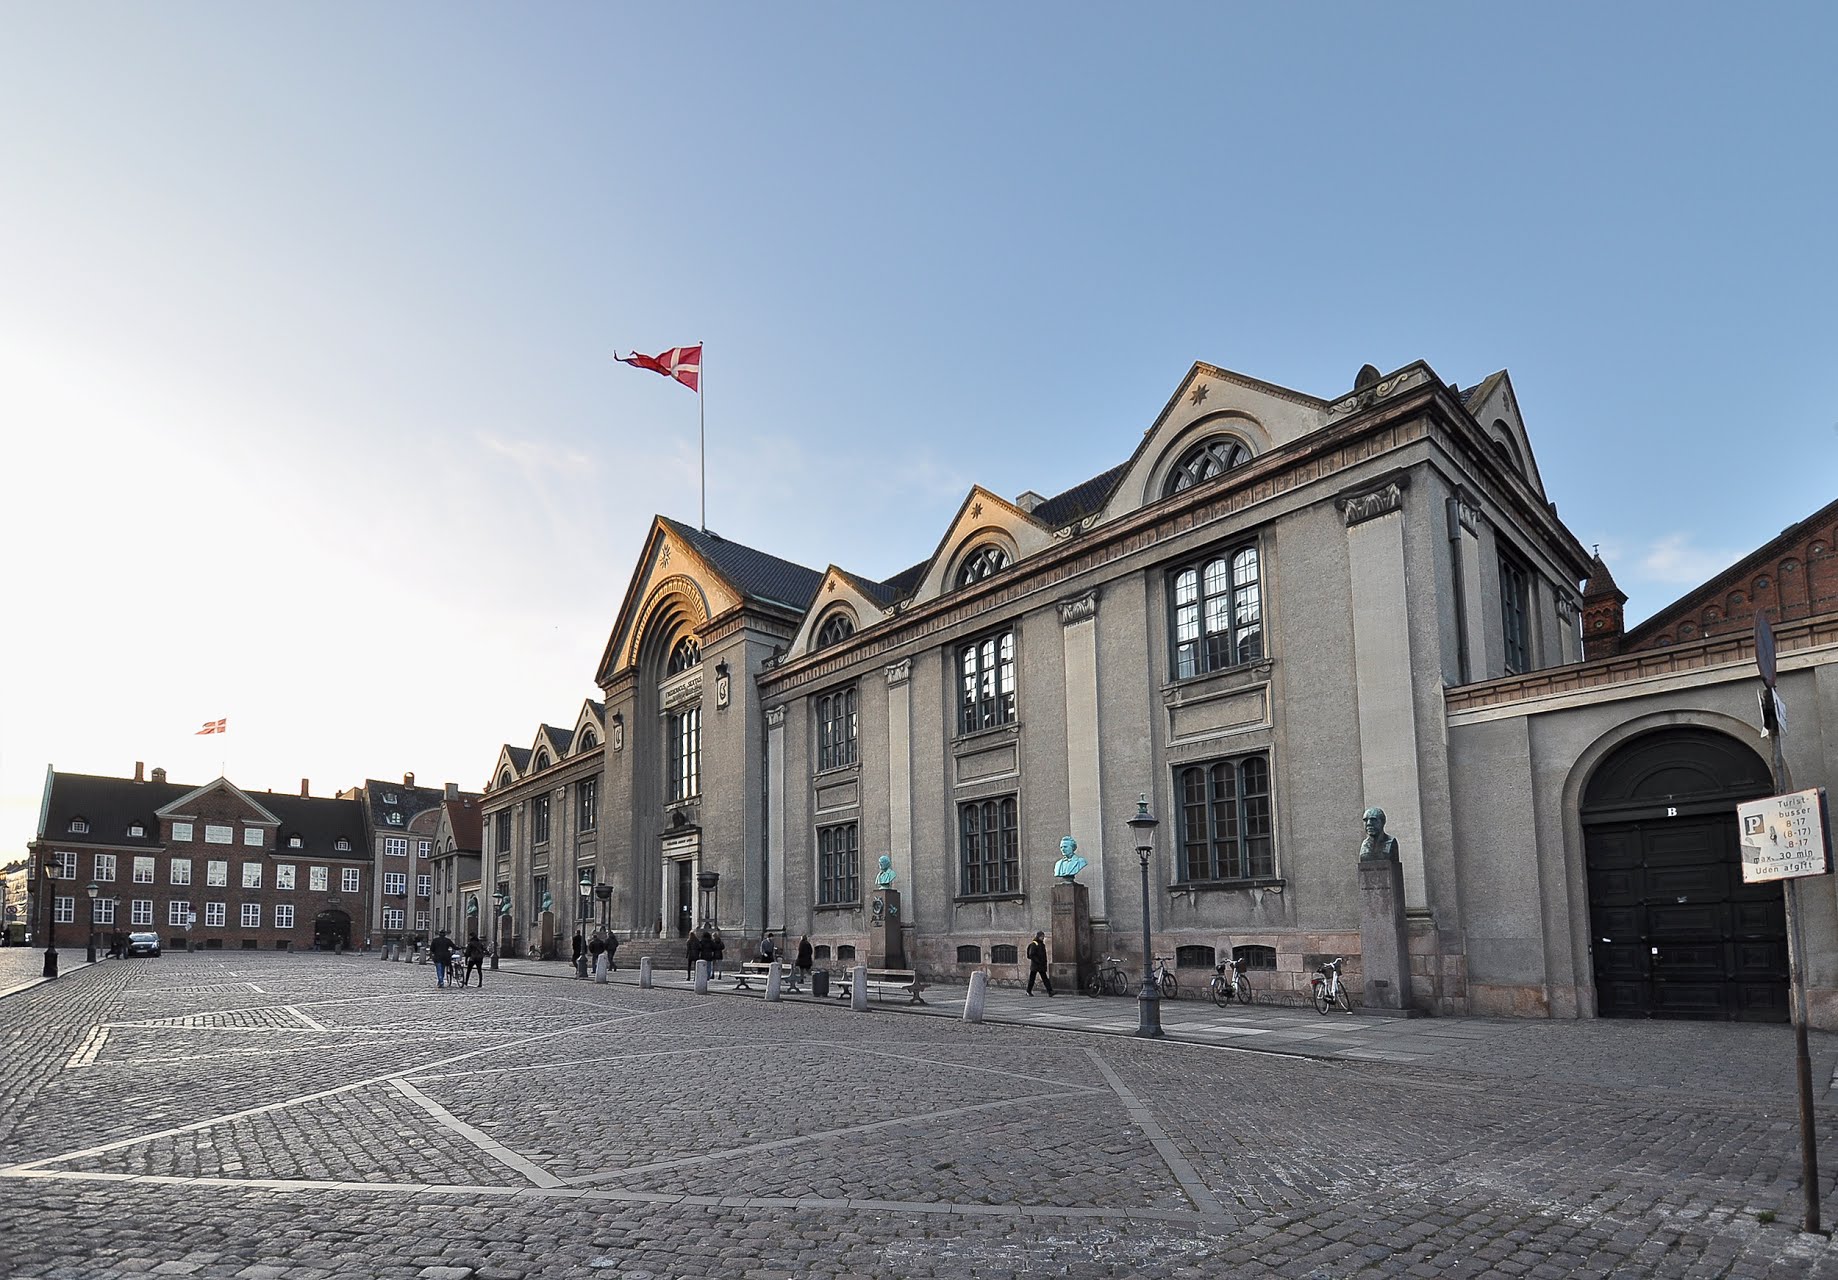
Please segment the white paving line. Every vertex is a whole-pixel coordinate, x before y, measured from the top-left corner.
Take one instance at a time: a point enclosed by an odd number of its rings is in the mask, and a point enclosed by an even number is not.
[[[1086,1053],[1124,1104],[1132,1122],[1139,1126],[1155,1147],[1197,1210],[1210,1217],[1224,1216],[1225,1209],[1205,1185],[1192,1165],[1175,1147],[1146,1106],[1134,1096],[1120,1078],[1094,1049],[1086,1048]]]
[[[482,1152],[525,1177],[534,1185],[541,1187],[558,1187],[563,1185],[562,1180],[515,1151],[511,1150],[480,1130],[464,1122],[405,1080],[395,1079],[388,1083],[427,1112],[435,1121],[459,1135]]]
[[[93,1065],[108,1036],[108,1029],[105,1025],[94,1028],[75,1054],[65,1063],[66,1069],[82,1068]]]
[[[308,1028],[317,1031],[327,1031],[326,1027],[309,1016],[295,1006],[286,1006],[286,1011],[294,1017],[302,1024]]]
[[[246,985],[254,992],[260,994],[266,994],[263,988],[252,982],[247,982]]]

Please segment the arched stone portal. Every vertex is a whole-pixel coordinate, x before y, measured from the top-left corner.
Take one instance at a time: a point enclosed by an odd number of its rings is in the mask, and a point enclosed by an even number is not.
[[[1603,760],[1584,790],[1581,811],[1588,875],[1591,939],[1598,1012],[1603,1016],[1775,1021],[1788,1020],[1788,966],[1783,895],[1779,884],[1745,885],[1741,880],[1735,806],[1773,791],[1770,772],[1758,755],[1740,742],[1715,730],[1680,725],[1635,737]]]
[[[351,921],[348,914],[340,910],[328,909],[317,914],[314,921],[314,942],[319,950],[329,951],[351,948]]]

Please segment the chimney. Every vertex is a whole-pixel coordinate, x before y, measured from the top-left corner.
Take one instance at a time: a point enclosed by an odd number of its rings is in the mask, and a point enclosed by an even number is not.
[[[412,788],[415,784],[415,775],[411,772],[404,773],[404,782],[403,784],[405,788]]]
[[[310,797],[309,778],[302,777],[300,785],[300,797],[305,798]]]
[[[446,782],[444,790],[445,799],[451,801],[460,799],[458,786],[456,783]]]
[[[151,782],[158,784],[164,784],[167,779],[167,774],[165,769],[161,767],[155,767],[151,772]]]
[[[135,762],[133,781],[136,783],[144,783],[144,762],[140,761]]]

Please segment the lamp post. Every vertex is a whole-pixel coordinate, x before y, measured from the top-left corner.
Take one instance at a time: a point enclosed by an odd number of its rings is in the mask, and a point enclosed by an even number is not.
[[[95,925],[96,902],[100,893],[100,886],[94,881],[88,884],[86,892],[90,903],[90,909],[86,959],[87,963],[92,964],[96,962],[96,948]]]
[[[44,875],[45,888],[43,894],[45,909],[44,913],[47,941],[42,976],[48,979],[58,978],[59,963],[56,941],[56,916],[53,854],[48,852],[44,855],[42,864]]]
[[[1142,883],[1142,933],[1144,965],[1143,983],[1139,996],[1139,1026],[1135,1034],[1140,1038],[1158,1038],[1163,1036],[1159,1008],[1160,996],[1154,978],[1151,936],[1149,867],[1154,850],[1154,834],[1159,822],[1148,810],[1146,793],[1139,795],[1139,806],[1136,814],[1127,820],[1140,863]]]
[[[702,892],[702,911],[704,927],[712,926],[719,930],[718,913],[718,888],[720,873],[712,871],[704,871],[697,874],[697,883]]]
[[[494,902],[496,909],[494,925],[494,940],[490,960],[490,968],[494,971],[499,969],[499,951],[502,945],[502,932],[503,920],[510,908],[510,898],[507,890],[499,889],[494,895]]]
[[[601,931],[610,938],[610,905],[613,894],[613,887],[608,883],[603,883],[596,886],[593,890],[594,896],[598,899],[601,905],[601,918],[600,925]]]
[[[584,867],[580,870],[578,889],[577,921],[584,945],[586,940],[586,926],[592,921],[595,871],[590,867]]]

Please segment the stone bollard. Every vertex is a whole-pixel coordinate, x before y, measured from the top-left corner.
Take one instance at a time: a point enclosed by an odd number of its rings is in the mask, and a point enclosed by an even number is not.
[[[639,985],[641,989],[649,990],[653,988],[651,956],[641,957],[639,969]]]
[[[963,1017],[963,1021],[979,1024],[983,1022],[988,982],[987,971],[979,968],[971,974]]]
[[[390,962],[395,962],[397,959],[397,948],[395,944],[387,944],[385,950],[385,959]]]
[[[851,1006],[853,1011],[868,1011],[867,974],[867,966],[858,964],[852,969]]]
[[[597,984],[605,984],[608,980],[608,975],[610,971],[610,957],[603,952],[594,960],[594,974],[593,981]]]
[[[781,998],[781,962],[774,960],[771,964],[768,972],[765,993],[765,999],[769,1002],[779,1002]]]
[[[696,963],[694,979],[694,989],[697,994],[707,994],[709,987],[710,961],[699,959]]]

